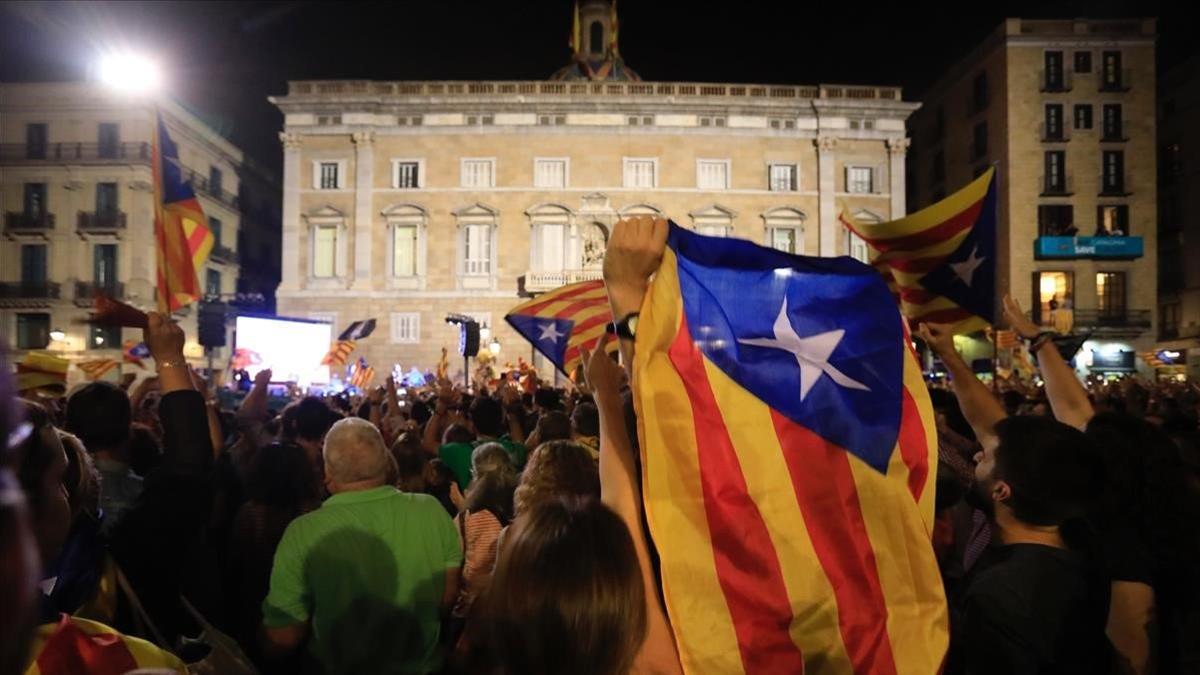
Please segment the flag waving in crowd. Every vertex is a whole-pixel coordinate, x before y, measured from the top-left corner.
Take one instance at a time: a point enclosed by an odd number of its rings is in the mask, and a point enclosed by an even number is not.
[[[155,198],[155,231],[157,254],[158,309],[163,312],[174,311],[195,302],[201,294],[197,273],[203,266],[214,244],[214,236],[207,226],[205,216],[190,184],[184,181],[177,148],[160,113],[157,117],[153,140],[153,182]]]
[[[996,246],[997,201],[996,188],[996,169],[992,167],[963,189],[941,201],[902,219],[873,225],[857,223],[845,211],[839,216],[844,226],[865,240],[872,252],[871,264],[883,275],[899,302],[902,314],[913,324],[927,322],[952,325],[954,334],[970,333],[993,323],[995,314]]]
[[[150,352],[145,343],[133,340],[125,340],[123,344],[123,362],[136,365],[142,369],[146,369],[143,360],[150,357]]]
[[[592,349],[604,334],[606,326],[613,320],[603,280],[595,280],[566,285],[511,309],[504,319],[565,374],[570,376],[580,363],[580,348]],[[615,352],[616,344],[610,341],[608,348]]]
[[[351,366],[352,371],[348,380],[349,384],[361,390],[365,390],[369,386],[375,375],[375,369],[366,362],[365,358],[360,357],[357,363]]]
[[[641,309],[633,367],[648,522],[662,562],[663,591],[684,669],[693,673],[790,673],[809,672],[927,674],[939,671],[948,641],[947,610],[938,567],[930,545],[936,460],[936,437],[931,406],[905,327],[885,284],[871,269],[852,260],[797,257],[737,239],[703,237],[671,223],[666,252]]]
[[[349,356],[354,350],[356,346],[356,342],[352,340],[339,340],[332,345],[329,351],[322,360],[320,365],[339,367],[345,365]]]

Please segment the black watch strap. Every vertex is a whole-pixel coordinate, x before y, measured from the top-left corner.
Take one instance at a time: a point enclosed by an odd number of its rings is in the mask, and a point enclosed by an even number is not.
[[[638,312],[633,312],[628,314],[620,320],[609,323],[606,327],[606,331],[611,334],[614,334],[621,338],[630,339],[635,339],[636,320],[640,313]]]

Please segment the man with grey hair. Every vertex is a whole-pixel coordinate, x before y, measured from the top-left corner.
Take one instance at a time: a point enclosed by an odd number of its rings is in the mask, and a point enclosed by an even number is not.
[[[326,484],[332,496],[318,509],[290,523],[276,551],[268,595],[263,604],[266,654],[280,657],[294,650],[308,637],[309,669],[331,673],[429,673],[443,666],[438,648],[440,620],[457,594],[462,553],[456,529],[440,503],[429,495],[401,492],[388,484],[390,458],[379,430],[364,419],[350,418],[338,422],[328,431],[323,448]]]

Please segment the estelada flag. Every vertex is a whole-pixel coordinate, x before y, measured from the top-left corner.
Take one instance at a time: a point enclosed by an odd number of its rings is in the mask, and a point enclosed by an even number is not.
[[[839,218],[845,227],[862,237],[871,251],[871,263],[883,275],[899,302],[902,314],[909,319],[910,325],[926,322],[949,324],[955,334],[969,333],[994,323],[996,295],[996,231],[997,215],[996,170],[992,167],[970,184],[947,198],[902,219],[878,224],[857,223],[844,209]]]
[[[322,360],[319,365],[339,367],[345,365],[349,356],[354,350],[356,346],[356,342],[352,340],[343,340],[333,343],[329,351]]]
[[[203,266],[214,244],[214,237],[208,226],[202,209],[190,184],[184,181],[177,148],[160,113],[156,121],[152,147],[157,265],[157,302],[159,312],[174,311],[195,302],[201,294],[197,273]]]
[[[123,358],[124,362],[137,365],[140,369],[146,369],[143,360],[150,357],[150,351],[144,342],[139,342],[135,340],[126,340],[123,344]]]
[[[700,236],[671,223],[666,253],[641,307],[633,372],[647,519],[661,562],[663,593],[684,669],[688,673],[789,673],[928,674],[939,672],[948,643],[948,614],[942,584],[931,544],[937,447],[934,414],[905,325],[883,280],[869,267],[849,258],[798,257],[738,239]]]
[[[613,320],[603,280],[595,280],[566,285],[514,307],[505,317],[506,321],[569,378],[581,361],[580,348],[593,349],[603,336],[607,326]],[[607,346],[608,351],[617,351],[618,345],[614,339]]]
[[[26,675],[74,675],[85,672],[96,675],[117,675],[139,669],[152,669],[156,672],[188,673],[188,669],[176,656],[142,639],[122,634],[101,623],[63,614],[57,623],[49,623],[39,626],[32,639],[31,653],[32,661],[25,671]]]
[[[88,380],[97,380],[105,374],[119,365],[117,360],[109,358],[98,359],[78,362],[76,364],[79,369],[84,372]]]

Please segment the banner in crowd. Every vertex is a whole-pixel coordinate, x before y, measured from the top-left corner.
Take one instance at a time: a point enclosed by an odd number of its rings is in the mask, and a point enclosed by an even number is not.
[[[363,391],[368,388],[375,375],[375,369],[366,362],[365,358],[360,357],[357,363],[351,366],[351,371],[348,381],[349,384]]]
[[[974,332],[994,323],[996,295],[996,231],[997,215],[996,170],[992,167],[963,189],[941,201],[899,220],[876,224],[858,223],[844,210],[839,217],[844,226],[862,238],[871,250],[871,263],[884,277],[911,325],[928,322],[952,325],[954,334]]]
[[[184,180],[176,145],[170,136],[162,116],[157,114],[152,146],[157,266],[157,302],[159,312],[173,312],[194,302],[202,295],[196,271],[202,269],[214,244],[214,234],[209,230],[205,216],[191,185]]]
[[[329,351],[322,360],[319,365],[339,367],[346,365],[349,356],[354,350],[356,346],[356,342],[352,340],[340,340],[332,344]]]
[[[664,596],[683,665],[688,673],[792,673],[807,672],[927,674],[939,671],[948,643],[947,606],[930,540],[936,472],[936,429],[928,394],[906,328],[887,287],[876,272],[853,259],[798,257],[741,240],[701,236],[671,223],[666,253],[643,304],[636,340],[635,387],[647,517],[660,558]]]
[[[603,280],[594,280],[567,285],[541,295],[514,308],[505,316],[506,321],[564,374],[570,377],[581,362],[580,348],[593,349],[605,332],[607,326],[613,320]],[[616,351],[618,347],[615,340],[606,345],[609,351]]]

